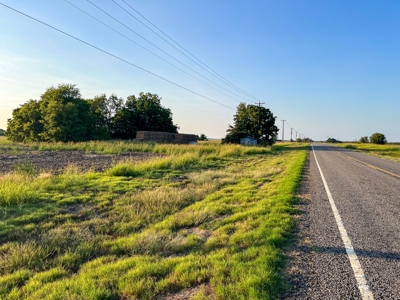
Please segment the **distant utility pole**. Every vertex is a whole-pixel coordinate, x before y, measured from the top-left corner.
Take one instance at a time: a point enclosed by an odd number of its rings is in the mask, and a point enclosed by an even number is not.
[[[260,131],[260,113],[261,105],[266,103],[257,102],[259,103],[254,103],[257,104],[258,104],[258,128]]]
[[[282,132],[282,143],[284,140],[284,122],[287,120],[282,120],[283,125]]]
[[[293,139],[292,138],[293,128],[291,128],[291,142]]]

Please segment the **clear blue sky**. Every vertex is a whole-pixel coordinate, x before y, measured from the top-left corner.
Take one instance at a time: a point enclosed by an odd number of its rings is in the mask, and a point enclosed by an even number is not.
[[[170,0],[125,0],[170,36],[226,79],[263,102],[278,116],[278,127],[282,125],[281,119],[286,119],[285,138],[290,138],[290,128],[316,140],[326,140],[327,136],[350,141],[375,132],[383,132],[390,141],[400,141],[400,1],[316,1]],[[210,137],[223,137],[235,111],[201,98],[74,40],[12,11],[0,5],[0,128],[5,128],[13,109],[31,99],[38,99],[47,88],[62,83],[76,83],[85,99],[104,93],[124,97],[141,92],[156,93],[163,98],[162,104],[172,110],[174,121],[183,133],[204,133]],[[157,74],[235,109],[239,102],[197,81],[130,42],[84,14],[64,1],[0,0],[2,2]],[[91,0],[96,4],[164,50],[218,84],[224,85],[174,49],[109,0]],[[173,60],[110,18],[86,1],[69,0],[135,41],[175,64]],[[114,0],[126,7],[122,0]]]

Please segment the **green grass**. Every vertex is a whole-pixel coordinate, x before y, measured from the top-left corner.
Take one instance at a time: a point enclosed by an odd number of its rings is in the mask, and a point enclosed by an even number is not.
[[[345,143],[338,146],[348,149],[352,149],[356,151],[383,158],[395,161],[400,162],[400,145],[392,144],[381,145],[373,144],[350,143]]]
[[[0,299],[152,299],[158,295],[177,292],[190,287],[199,287],[193,299],[208,299],[205,287],[210,285],[214,299],[275,299],[285,287],[281,274],[284,263],[284,249],[294,224],[293,214],[296,191],[299,184],[308,146],[304,144],[281,144],[273,148],[247,147],[209,143],[193,146],[173,145],[137,144],[129,142],[93,142],[72,144],[34,144],[29,146],[37,150],[69,149],[110,153],[129,151],[149,151],[165,155],[142,162],[127,162],[118,164],[103,173],[83,173],[70,169],[59,175],[40,176],[26,167],[0,177]]]

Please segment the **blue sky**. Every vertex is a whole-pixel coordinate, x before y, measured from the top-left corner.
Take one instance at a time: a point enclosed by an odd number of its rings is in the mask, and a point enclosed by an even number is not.
[[[376,132],[383,132],[390,141],[400,141],[400,33],[400,1],[315,1],[161,0],[124,0],[219,74],[240,88],[266,104],[278,118],[278,127],[282,127],[281,119],[285,119],[285,139],[290,138],[290,128],[316,140],[322,140],[331,137],[351,141]],[[210,137],[223,137],[235,111],[201,98],[74,40],[12,11],[0,5],[0,128],[5,128],[13,109],[30,99],[39,99],[46,88],[63,83],[75,83],[80,89],[83,97],[90,98],[103,93],[124,97],[141,92],[157,93],[163,99],[162,104],[172,110],[174,121],[183,133],[204,133]],[[79,11],[63,0],[45,1],[17,0],[0,0],[5,4],[11,6],[122,58],[234,109],[240,101],[253,102],[232,95],[233,99],[203,84],[137,46]],[[151,32],[110,0],[91,0],[97,5],[162,49],[213,81],[231,90],[228,86],[206,72]],[[177,65],[175,61],[97,9],[87,1],[68,0],[138,43]],[[115,1],[129,10],[122,0]]]

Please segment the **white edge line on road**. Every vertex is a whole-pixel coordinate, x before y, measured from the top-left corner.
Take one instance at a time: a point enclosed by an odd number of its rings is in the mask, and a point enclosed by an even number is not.
[[[356,254],[353,247],[350,239],[348,236],[337,208],[330,191],[322,171],[317,159],[313,146],[311,145],[318,168],[330,203],[336,222],[348,256],[350,261],[351,266],[353,270],[358,286],[360,292],[363,300],[374,300],[373,295],[367,283],[363,270]]]

